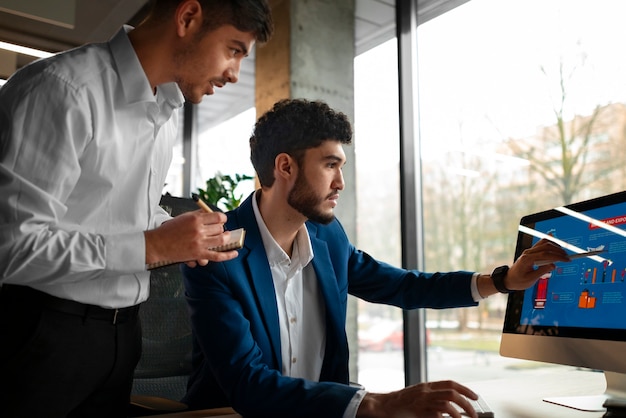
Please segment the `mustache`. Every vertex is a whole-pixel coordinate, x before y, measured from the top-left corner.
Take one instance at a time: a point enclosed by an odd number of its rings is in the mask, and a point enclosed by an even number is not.
[[[339,191],[337,188],[336,190],[330,193],[326,196],[326,199],[328,199],[335,195],[339,195]]]
[[[214,85],[217,84],[224,86],[225,85],[229,82],[226,78],[220,78],[218,79],[214,79],[211,81]]]

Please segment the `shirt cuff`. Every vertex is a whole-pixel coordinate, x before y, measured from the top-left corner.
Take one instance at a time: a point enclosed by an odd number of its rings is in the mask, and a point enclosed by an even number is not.
[[[479,277],[480,273],[474,273],[471,280],[471,292],[473,299],[475,302],[479,302],[484,299],[486,299],[487,298],[481,296],[478,290],[477,283],[477,278]]]
[[[368,392],[365,390],[358,390],[354,395],[343,414],[343,418],[355,418],[359,406],[363,399]]]
[[[143,232],[133,232],[115,235],[109,235],[104,237],[106,252],[106,270],[119,274],[128,274],[140,272],[146,270],[145,259],[145,240]]]

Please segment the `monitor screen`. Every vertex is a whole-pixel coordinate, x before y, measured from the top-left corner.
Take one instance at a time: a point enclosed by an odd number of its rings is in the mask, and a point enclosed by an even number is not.
[[[607,391],[604,395],[580,400],[581,404],[568,406],[590,410],[602,410],[602,404],[607,397],[626,399],[626,334],[626,191],[525,216],[520,221],[515,258],[542,238],[552,239],[574,256],[570,262],[558,262],[554,271],[540,278],[530,289],[509,294],[500,351],[503,356],[603,370],[607,379]]]

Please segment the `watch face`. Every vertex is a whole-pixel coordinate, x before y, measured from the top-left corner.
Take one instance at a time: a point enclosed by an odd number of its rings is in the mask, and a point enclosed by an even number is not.
[[[509,268],[507,267],[509,266],[500,266],[495,269],[493,274],[498,276],[499,278],[505,275]]]
[[[492,280],[497,290],[502,293],[508,293],[513,292],[507,288],[504,284],[504,278],[509,270],[509,266],[500,266],[495,268],[491,275]]]

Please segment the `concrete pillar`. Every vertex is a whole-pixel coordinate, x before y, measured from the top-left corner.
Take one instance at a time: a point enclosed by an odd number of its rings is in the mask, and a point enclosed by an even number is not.
[[[321,99],[333,108],[346,114],[354,125],[354,70],[355,40],[354,36],[355,0],[270,0],[275,26],[275,34],[267,44],[256,49],[255,69],[256,83],[255,95],[257,116],[269,110],[276,101],[287,98]],[[348,162],[343,171],[346,185],[335,213],[352,241],[356,243],[356,195],[354,146],[347,146],[345,150]],[[350,297],[348,313],[347,331],[351,349],[350,371],[352,380],[356,380],[358,351],[356,311],[356,302]]]

